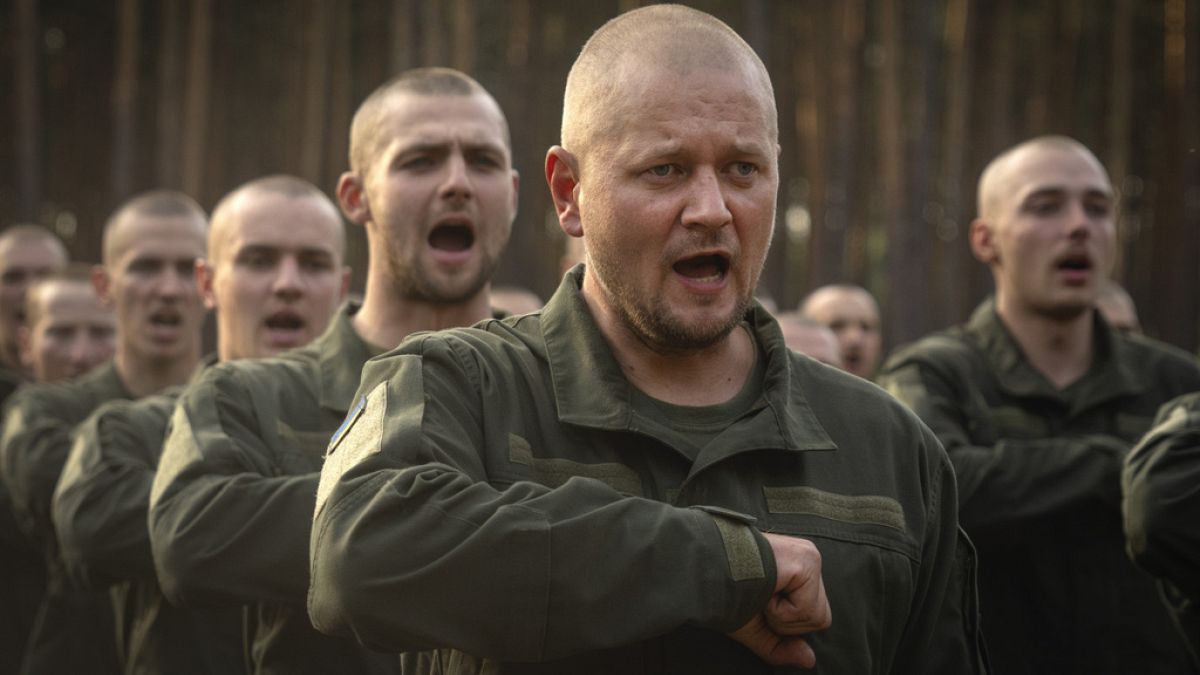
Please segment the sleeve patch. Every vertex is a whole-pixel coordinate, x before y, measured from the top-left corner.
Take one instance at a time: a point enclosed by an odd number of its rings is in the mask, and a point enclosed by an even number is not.
[[[723,541],[732,580],[736,582],[766,577],[758,544],[749,526],[726,517],[710,513]]]
[[[387,406],[387,381],[376,386],[370,393],[361,398],[331,439],[322,469],[318,489],[314,517],[319,514],[335,485],[344,473],[368,457],[382,450],[383,421]]]
[[[184,468],[202,458],[185,406],[181,404],[175,408],[152,485],[150,500],[151,505],[157,503],[167,487]]]

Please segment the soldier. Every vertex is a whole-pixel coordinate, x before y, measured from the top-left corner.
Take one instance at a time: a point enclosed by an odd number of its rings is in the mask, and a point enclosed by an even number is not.
[[[836,284],[821,287],[809,294],[800,306],[800,314],[830,327],[838,338],[843,366],[845,370],[865,379],[870,379],[874,376],[881,354],[880,312],[874,297],[865,289],[855,285]]]
[[[204,311],[194,279],[195,260],[204,254],[206,216],[191,198],[176,192],[154,191],[136,196],[120,207],[106,223],[103,238],[103,266],[93,270],[93,282],[102,301],[113,309],[117,323],[114,359],[76,380],[25,387],[11,399],[5,418],[0,454],[4,476],[22,526],[44,552],[47,566],[47,592],[22,670],[30,673],[105,672],[116,671],[112,612],[105,592],[80,589],[65,574],[50,516],[52,496],[70,447],[72,430],[97,407],[108,400],[138,398],[184,382],[199,362]]]
[[[178,390],[135,401],[115,401],[102,407],[81,425],[55,494],[53,514],[63,558],[73,576],[96,588],[113,585],[120,657],[126,673],[230,673],[244,668],[241,609],[177,608],[166,602],[156,580],[146,523],[151,487]],[[217,353],[222,361],[269,356],[303,344],[322,333],[349,287],[349,270],[343,264],[345,240],[341,218],[334,204],[313,185],[291,176],[271,176],[249,182],[230,193],[215,208],[208,237],[208,261],[197,261],[196,276],[206,305],[217,312]]]
[[[111,311],[101,306],[90,281],[90,267],[79,265],[54,272],[35,281],[25,294],[25,324],[18,328],[19,357],[24,371],[29,373],[35,382],[48,382],[81,375],[113,355],[114,323]],[[0,673],[15,673],[20,665],[30,631],[45,589],[45,567],[41,554],[21,532],[13,517],[6,490],[0,480],[0,510],[3,514],[0,532],[0,606],[6,608],[0,614]]]
[[[26,304],[26,323],[18,329],[19,360],[36,382],[43,383],[78,377],[112,357],[115,346],[115,321],[111,308],[102,305],[91,281],[90,267],[76,264],[35,282],[28,290]]]
[[[31,283],[67,265],[68,257],[64,246],[54,234],[39,225],[21,224],[7,228],[0,236],[0,403],[4,400],[28,374],[21,364],[18,353],[18,331],[25,323],[25,305],[26,291]]]
[[[337,193],[345,216],[366,228],[369,252],[366,288],[362,306],[347,306],[315,343],[273,359],[218,364],[181,396],[151,494],[150,523],[154,559],[166,597],[182,605],[215,602],[257,604],[259,612],[252,650],[255,673],[344,673],[390,671],[400,668],[395,656],[372,653],[350,641],[323,636],[313,629],[304,608],[309,584],[308,540],[324,446],[351,406],[364,362],[416,331],[468,325],[489,317],[488,282],[510,233],[518,190],[505,118],[492,97],[471,78],[449,69],[421,69],[408,72],[376,89],[356,112],[350,133],[350,170],[340,178]]]
[[[1120,514],[1120,469],[1126,452],[1149,427],[1157,408],[1175,395],[1200,388],[1200,369],[1186,353],[1142,338],[1121,336],[1094,311],[1095,297],[1111,270],[1115,252],[1114,195],[1105,169],[1087,148],[1066,137],[1039,137],[1008,150],[989,164],[979,181],[979,215],[969,230],[973,254],[991,268],[996,295],[979,306],[966,325],[925,338],[889,359],[880,381],[921,416],[944,443],[956,467],[963,525],[979,549],[981,603],[990,655],[998,673],[1182,673],[1190,667],[1150,579],[1124,556]]]
[[[1200,559],[1200,391],[1179,397],[1162,407],[1152,429],[1128,455],[1122,476],[1124,524],[1129,554],[1136,563],[1159,579],[1163,593],[1188,644],[1195,664],[1200,667]]]
[[[787,350],[776,322],[752,301],[775,221],[778,144],[773,89],[760,59],[729,27],[701,11],[655,4],[612,19],[587,42],[567,79],[561,145],[547,153],[546,174],[563,231],[585,240],[585,266],[573,268],[542,312],[411,338],[398,349],[368,364],[352,410],[332,440],[321,478],[313,527],[310,613],[317,628],[389,650],[439,649],[404,656],[415,672],[494,673],[764,673],[819,663],[823,672],[978,673],[968,543],[958,536],[953,473],[943,450],[912,414],[874,386]]]
[[[786,345],[788,348],[840,369],[844,369],[837,337],[830,328],[812,319],[803,316],[796,312],[786,312],[776,316]]]

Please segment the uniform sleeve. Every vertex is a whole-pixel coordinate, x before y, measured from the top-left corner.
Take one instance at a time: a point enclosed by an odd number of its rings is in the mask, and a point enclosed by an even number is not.
[[[977,590],[975,549],[958,524],[957,493],[954,470],[939,443],[928,431],[924,431],[924,448],[930,457],[931,467],[926,512],[926,527],[917,588],[913,595],[914,605],[894,662],[893,675],[926,675],[985,674],[988,670],[980,625]]]
[[[170,408],[165,403],[151,409],[150,402],[138,403],[121,401],[105,405],[80,425],[54,496],[52,511],[61,553],[69,574],[82,585],[99,588],[119,580],[155,578],[146,523],[150,491]]]
[[[625,644],[663,634],[686,623],[725,632],[737,629],[764,606],[774,587],[775,566],[766,539],[746,525],[726,516],[623,496],[601,482],[575,477],[554,489],[527,481],[495,487],[487,482],[480,379],[490,377],[480,365],[452,354],[445,342],[407,347],[424,354],[405,354],[372,361],[364,372],[361,402],[332,442],[324,467],[312,540],[313,581],[308,606],[315,626],[324,632],[352,635],[364,644],[392,652],[448,647],[479,657],[518,661],[543,661]]]
[[[183,394],[174,412],[150,499],[149,526],[154,562],[163,592],[172,603],[183,605],[231,604],[266,602],[303,606],[308,586],[307,561],[309,526],[319,474],[281,475],[262,436],[262,422],[257,417],[254,391],[225,369],[213,368]]]
[[[1153,428],[1129,455],[1123,474],[1125,528],[1130,554],[1136,563],[1157,577],[1171,582],[1194,601],[1200,601],[1200,456],[1200,392],[1177,399],[1163,407]]]
[[[54,537],[50,509],[53,493],[70,448],[72,427],[65,424],[48,410],[48,405],[31,390],[23,390],[13,395],[4,419],[3,435],[0,439],[0,460],[17,522],[23,531],[41,546]]]
[[[1009,532],[1023,521],[1033,521],[1071,507],[1089,503],[1119,509],[1121,463],[1130,446],[1116,438],[1100,435],[1030,439],[1000,439],[992,446],[973,445],[969,430],[975,416],[986,412],[983,406],[971,403],[971,394],[951,377],[922,361],[910,361],[886,368],[879,378],[880,384],[909,407],[929,426],[946,449],[957,475],[961,524],[976,536],[991,528]]]

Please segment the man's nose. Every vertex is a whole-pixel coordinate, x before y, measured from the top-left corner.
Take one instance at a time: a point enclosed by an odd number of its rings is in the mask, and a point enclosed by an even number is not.
[[[708,166],[695,169],[689,181],[689,198],[682,215],[684,225],[688,227],[699,227],[717,229],[731,223],[732,215],[728,207],[720,177],[716,171]]]
[[[272,287],[272,293],[288,298],[298,297],[302,292],[302,285],[299,261],[293,256],[284,256],[279,263]]]
[[[445,164],[445,175],[439,190],[440,196],[447,199],[466,199],[472,196],[473,190],[469,167],[466,157],[461,152],[450,152]]]

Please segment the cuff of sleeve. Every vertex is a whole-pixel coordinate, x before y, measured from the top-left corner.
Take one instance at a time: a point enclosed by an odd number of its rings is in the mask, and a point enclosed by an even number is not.
[[[727,565],[723,571],[727,586],[731,589],[730,600],[718,617],[717,623],[708,627],[727,633],[737,630],[764,608],[774,591],[777,573],[773,553],[765,536],[754,527],[755,517],[725,508],[701,505],[689,507],[707,514],[715,526],[723,546]]]

